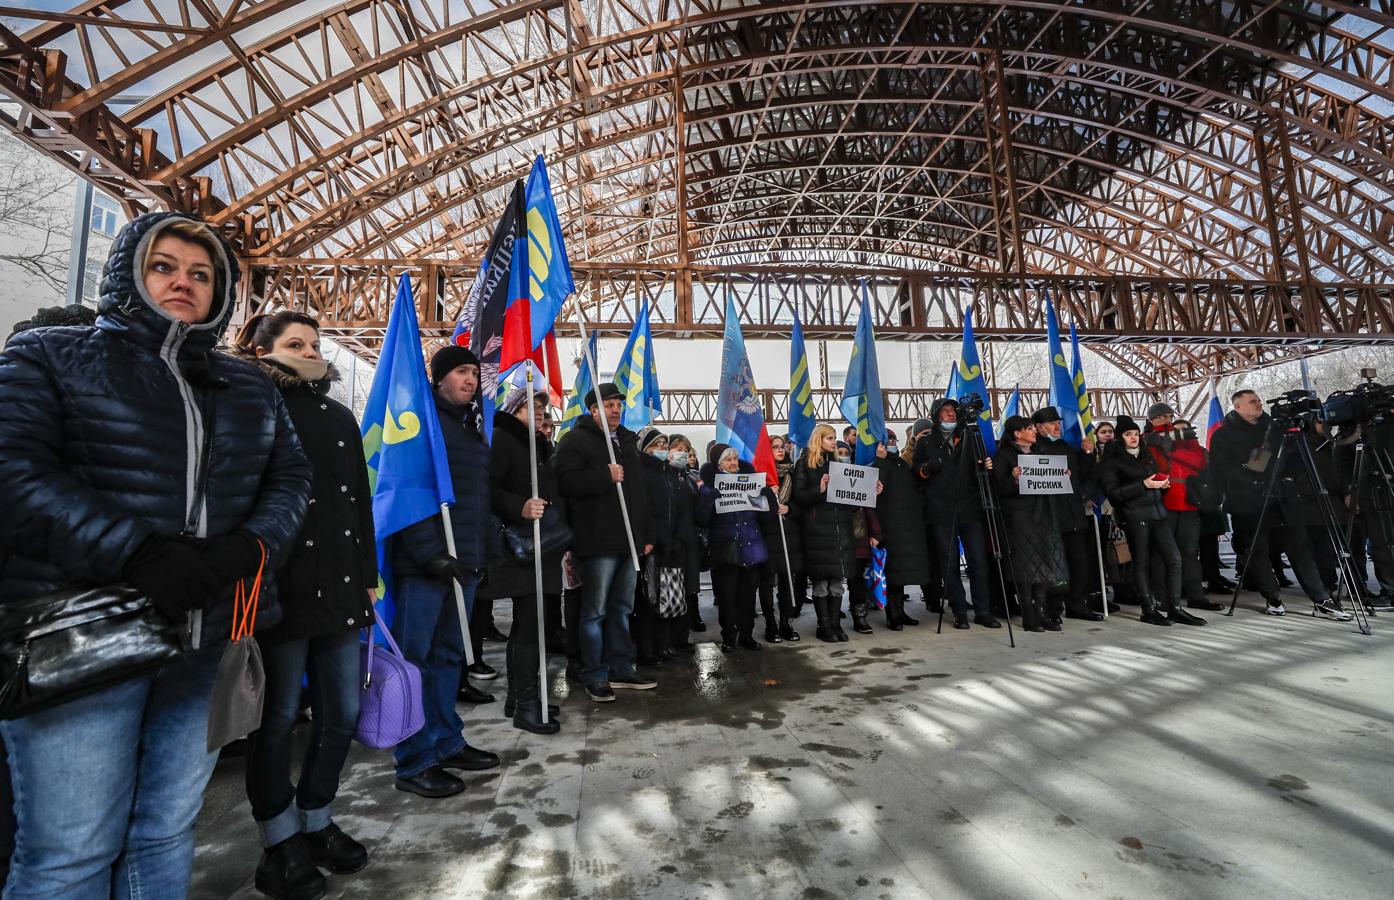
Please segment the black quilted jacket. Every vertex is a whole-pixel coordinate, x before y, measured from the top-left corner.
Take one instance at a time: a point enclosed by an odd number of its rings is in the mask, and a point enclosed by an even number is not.
[[[156,231],[178,214],[151,213],[131,221],[117,237],[104,271],[96,326],[35,329],[13,337],[0,357],[0,477],[7,488],[4,515],[0,517],[0,604],[76,585],[116,583],[135,550],[151,535],[195,534],[214,537],[242,529],[262,539],[278,564],[299,527],[309,494],[310,470],[279,392],[256,366],[213,351],[232,314],[238,267],[225,247],[210,321],[189,327],[149,304],[135,276]],[[202,615],[202,640],[206,644],[227,638],[231,619],[230,598]],[[209,433],[206,501],[192,510],[198,460],[206,428]],[[278,619],[273,588],[263,593],[258,626]]]

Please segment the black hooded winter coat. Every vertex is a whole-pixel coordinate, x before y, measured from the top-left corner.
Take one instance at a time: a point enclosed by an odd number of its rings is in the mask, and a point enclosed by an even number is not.
[[[258,364],[280,391],[312,470],[312,489],[304,519],[276,579],[283,618],[274,628],[257,634],[259,641],[272,642],[310,638],[363,628],[374,622],[367,592],[379,585],[372,503],[371,493],[358,422],[351,410],[327,396],[331,385],[341,377],[331,365],[324,380],[308,382],[273,360],[244,357]]]
[[[118,234],[103,272],[96,326],[33,329],[14,336],[0,357],[0,469],[6,488],[6,514],[0,518],[0,543],[5,549],[0,585],[0,603],[29,598],[73,586],[116,584],[139,546],[151,537],[189,533],[213,538],[241,530],[261,540],[270,552],[269,570],[281,564],[304,515],[310,492],[310,469],[279,391],[256,365],[213,351],[232,316],[238,268],[227,246],[217,260],[213,306],[207,321],[192,326],[175,320],[148,300],[142,275],[145,254],[162,229],[184,214],[150,213],[132,220]],[[229,637],[232,609],[229,599],[204,611],[201,641],[205,646]],[[273,583],[263,588],[256,627],[269,627],[280,615]],[[193,510],[199,477],[206,483],[205,503]],[[208,467],[200,474],[199,459],[208,434]]]
[[[943,406],[952,401],[941,399],[931,407],[930,419],[935,423],[933,429],[916,441],[913,462],[914,471],[924,484],[923,495],[928,521],[946,523],[953,521],[985,521],[985,514],[980,500],[976,462],[969,450],[965,431],[961,423],[951,432],[947,432],[939,425],[938,416]]]
[[[830,459],[826,457],[821,467],[812,468],[806,455],[794,467],[792,498],[800,516],[804,571],[812,579],[847,579],[856,574],[855,549],[852,520],[853,507],[829,502],[820,487],[822,477],[829,473]]]
[[[1098,471],[1098,478],[1105,494],[1112,505],[1116,517],[1122,522],[1160,522],[1166,518],[1167,511],[1164,505],[1162,490],[1146,488],[1141,482],[1158,472],[1157,462],[1147,447],[1143,446],[1137,456],[1128,453],[1121,437],[1107,444]]]
[[[880,542],[886,550],[886,582],[893,587],[927,583],[930,579],[927,550],[924,501],[911,466],[898,455],[889,453],[877,462],[880,481],[885,485],[877,503],[876,512],[881,531]]]

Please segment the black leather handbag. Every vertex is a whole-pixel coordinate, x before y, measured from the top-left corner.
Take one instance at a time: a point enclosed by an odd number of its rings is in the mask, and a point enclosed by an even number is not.
[[[569,548],[573,540],[573,534],[559,511],[554,507],[548,506],[540,520],[541,550],[544,556],[562,552]],[[533,529],[531,525],[517,526],[503,524],[500,519],[500,527],[505,548],[511,556],[520,561],[532,559],[534,552]]]
[[[0,606],[0,719],[16,718],[69,701],[154,670],[182,658],[191,651],[188,620],[170,620],[148,598],[131,586],[115,586],[73,588]]]

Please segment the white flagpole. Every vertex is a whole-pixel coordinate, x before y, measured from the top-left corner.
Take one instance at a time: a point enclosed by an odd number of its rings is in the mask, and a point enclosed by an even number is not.
[[[539,653],[539,696],[541,704],[541,720],[544,725],[549,722],[545,638],[545,613],[543,599],[543,576],[540,519],[533,519],[534,567],[537,632],[536,636]],[[527,406],[528,418],[527,424],[531,487],[531,498],[539,499],[539,483],[537,465],[536,430],[532,420],[533,402],[533,361],[529,359],[525,363],[528,388]]]
[[[1101,589],[1100,593],[1102,612],[1105,620],[1109,617],[1105,568],[1103,558],[1101,533],[1099,523],[1100,516],[1094,512],[1090,512],[1096,539],[1096,547],[1098,559]]]
[[[453,577],[450,580],[453,587],[464,645],[464,655],[466,667],[471,666],[475,663],[472,647],[472,641],[469,626],[469,618],[464,599],[462,586],[457,578]],[[449,508],[447,504],[441,504],[441,517],[444,529],[447,550],[452,558],[456,558],[456,547]]]
[[[594,354],[590,351],[582,306],[577,303],[577,319],[581,337],[583,352],[587,355],[591,370],[593,386],[600,412],[599,420],[606,439],[605,442],[611,465],[618,465],[610,430],[604,410],[604,402],[600,394],[600,379],[598,366]],[[614,482],[616,489],[634,569],[639,572],[641,568],[622,484]]]

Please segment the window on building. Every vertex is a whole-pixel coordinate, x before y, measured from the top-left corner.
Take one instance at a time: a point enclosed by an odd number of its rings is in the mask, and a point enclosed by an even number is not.
[[[121,214],[116,202],[99,193],[94,193],[91,211],[91,219],[90,226],[92,230],[109,237],[114,236],[119,226]]]
[[[89,256],[85,265],[82,289],[82,301],[89,305],[95,305],[98,298],[101,280],[101,275],[105,259],[95,259]]]

